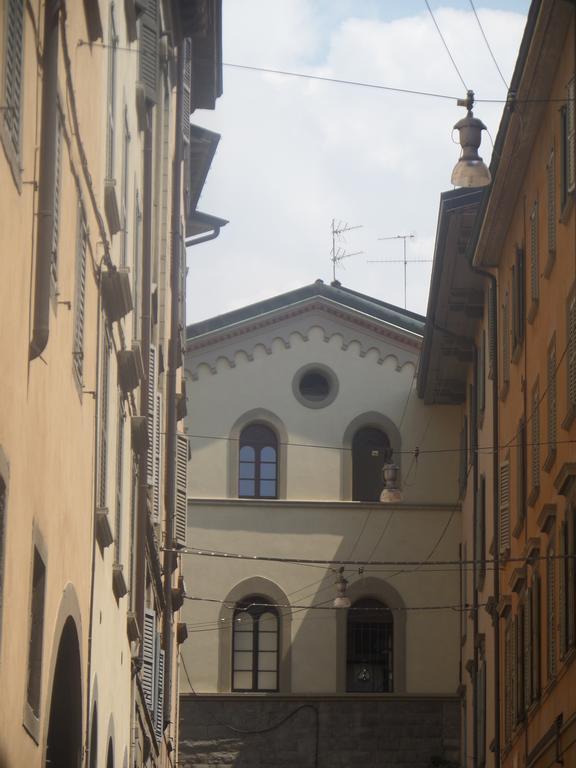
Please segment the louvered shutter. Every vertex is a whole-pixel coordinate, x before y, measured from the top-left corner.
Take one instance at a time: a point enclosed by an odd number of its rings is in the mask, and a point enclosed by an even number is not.
[[[158,22],[158,0],[146,0],[145,9],[140,18],[140,40],[139,73],[140,81],[144,87],[144,95],[149,102],[156,103],[157,96],[159,61]]]
[[[541,624],[540,591],[541,587],[539,574],[535,574],[533,579],[531,595],[532,601],[531,611],[532,613],[531,621],[532,635],[532,699],[538,698],[540,691],[540,656],[541,644],[540,640]]]
[[[509,461],[503,461],[500,465],[499,502],[499,523],[500,553],[503,554],[510,546],[510,468]]]
[[[73,348],[73,361],[78,380],[82,385],[83,379],[84,335],[85,303],[86,277],[86,253],[88,236],[85,213],[82,204],[78,204],[78,215],[76,253],[76,274],[75,297],[74,333]]]
[[[548,422],[547,427],[548,445],[548,451],[554,450],[556,446],[557,432],[557,403],[556,380],[556,345],[554,339],[549,348],[547,365],[548,369],[547,374],[547,414]]]
[[[530,279],[531,299],[533,303],[537,303],[539,299],[539,264],[538,241],[538,203],[536,200],[533,205],[530,217]]]
[[[568,304],[567,330],[568,340],[568,360],[567,364],[568,376],[568,398],[570,406],[576,406],[576,292],[572,292]]]
[[[540,405],[539,386],[537,383],[533,390],[532,397],[531,432],[531,477],[532,490],[539,488],[540,484]]]
[[[18,157],[20,149],[20,133],[22,90],[22,66],[23,44],[24,14],[24,0],[8,0],[6,18],[5,46],[4,107],[2,111],[3,118],[8,130],[13,151]]]
[[[523,614],[524,623],[523,630],[523,649],[524,653],[523,664],[524,677],[523,690],[524,694],[523,705],[523,710],[527,710],[532,698],[532,621],[531,612],[532,608],[531,589],[527,591]]]
[[[552,679],[556,673],[556,606],[555,583],[555,571],[554,548],[548,549],[547,566],[547,636],[548,680]]]
[[[108,332],[104,327],[102,338],[101,381],[100,402],[99,431],[100,446],[99,453],[99,479],[98,506],[104,509],[107,505],[107,487],[108,439],[108,424],[109,402],[110,354]]]
[[[148,424],[148,439],[147,462],[147,484],[153,487],[155,480],[155,468],[154,453],[156,442],[156,403],[157,381],[157,351],[155,346],[151,344],[149,352],[148,377],[147,388]]]
[[[566,119],[567,127],[567,188],[568,192],[573,192],[576,188],[576,109],[575,105],[576,91],[575,83],[576,79],[572,78],[568,85],[568,95]]]
[[[192,41],[189,37],[183,40],[183,55],[184,59],[183,82],[182,107],[182,128],[184,141],[189,144],[190,136],[191,95],[192,79]]]
[[[155,523],[159,523],[161,519],[162,481],[162,431],[162,418],[163,414],[162,403],[162,394],[157,391],[155,401],[154,428],[154,457],[153,500],[153,519]]]
[[[575,624],[575,565],[574,558],[576,554],[575,547],[575,537],[576,533],[575,529],[574,512],[573,508],[570,506],[567,513],[567,551],[568,557],[566,561],[567,595],[567,640],[569,647],[574,646],[576,629]]]
[[[60,212],[61,176],[61,164],[62,140],[61,136],[62,130],[59,114],[56,121],[55,152],[55,161],[54,184],[53,195],[52,228],[51,267],[51,274],[54,285],[57,285],[58,261],[58,248],[59,234]]]
[[[477,562],[478,575],[481,579],[485,574],[485,516],[486,512],[485,505],[485,490],[486,484],[484,475],[480,475],[477,498],[476,521],[476,554],[475,558]]]
[[[145,701],[151,713],[154,711],[155,698],[156,660],[156,615],[153,609],[146,608],[144,614],[144,622],[142,646],[142,667],[141,671],[142,679],[142,685]]]
[[[548,251],[553,255],[556,251],[556,234],[557,230],[556,221],[556,180],[555,157],[554,149],[552,146],[547,167],[547,213],[548,219],[547,223],[548,235]]]
[[[156,656],[155,679],[155,691],[154,722],[155,734],[158,744],[162,740],[164,717],[164,684],[165,662],[165,653],[160,646],[160,635],[156,634]]]
[[[174,533],[175,543],[181,546],[185,547],[187,543],[187,480],[188,458],[188,441],[185,435],[178,433],[176,436],[177,440],[176,445],[176,470],[175,475],[176,483],[175,506]]]
[[[517,722],[518,710],[518,672],[517,633],[517,625],[518,627],[517,617],[513,618],[511,630],[511,648],[512,652],[511,659],[511,681],[512,703],[512,727]]]
[[[566,597],[567,593],[566,574],[566,523],[561,523],[559,541],[559,585],[558,589],[559,603],[559,629],[560,641],[559,646],[560,658],[563,658],[567,649],[566,639],[567,625],[567,604]]]
[[[512,655],[512,630],[511,621],[508,621],[505,630],[504,661],[504,695],[505,699],[504,706],[504,733],[505,743],[510,742],[512,731],[513,694]]]

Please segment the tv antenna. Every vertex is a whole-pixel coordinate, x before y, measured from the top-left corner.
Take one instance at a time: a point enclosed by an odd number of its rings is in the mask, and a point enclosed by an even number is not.
[[[345,241],[344,233],[360,228],[364,225],[349,226],[351,225],[339,221],[337,224],[333,218],[332,223],[332,245],[331,256],[333,276],[333,281],[336,281],[336,266],[341,264],[344,259],[357,255],[361,255],[363,251],[348,253],[346,249],[337,244],[337,242]]]
[[[406,255],[406,240],[415,238],[415,234],[406,234],[379,238],[377,239],[382,241],[403,239],[403,259],[368,260],[367,263],[402,263],[404,266],[404,308],[407,309],[407,265],[414,263],[428,263],[432,261],[431,259],[415,259],[407,260]]]

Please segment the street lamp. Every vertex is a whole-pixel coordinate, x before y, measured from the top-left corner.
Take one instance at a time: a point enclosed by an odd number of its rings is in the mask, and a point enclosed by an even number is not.
[[[458,105],[466,107],[467,111],[466,117],[457,122],[453,129],[459,130],[459,142],[462,148],[462,153],[452,172],[451,182],[455,187],[484,187],[491,183],[491,175],[489,169],[478,154],[478,149],[481,142],[481,132],[487,128],[480,119],[474,117],[472,110],[474,102],[474,95],[472,91],[468,91],[466,99],[456,101]]]

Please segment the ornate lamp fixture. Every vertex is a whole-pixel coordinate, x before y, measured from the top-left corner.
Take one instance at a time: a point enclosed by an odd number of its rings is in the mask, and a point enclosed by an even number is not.
[[[386,463],[382,469],[385,485],[380,497],[380,503],[394,503],[402,501],[402,494],[398,487],[399,466],[393,463]]]
[[[348,583],[343,574],[344,567],[340,567],[338,576],[335,583],[336,587],[337,595],[333,603],[334,608],[342,608],[346,609],[351,607],[351,600],[346,596],[346,591]]]
[[[457,122],[453,129],[459,130],[459,142],[462,148],[462,153],[452,172],[451,182],[456,187],[484,187],[491,183],[491,175],[489,169],[478,154],[478,149],[481,142],[481,132],[487,128],[480,119],[473,117],[472,109],[474,102],[474,91],[467,91],[467,99],[458,99],[457,104],[467,109],[466,117]]]

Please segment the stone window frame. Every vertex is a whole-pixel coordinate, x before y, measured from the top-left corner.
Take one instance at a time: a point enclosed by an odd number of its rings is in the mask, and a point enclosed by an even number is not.
[[[400,489],[402,484],[402,455],[401,450],[402,444],[400,431],[394,422],[384,414],[376,411],[371,411],[360,414],[349,422],[343,434],[341,442],[341,489],[340,496],[342,501],[351,501],[353,497],[353,472],[352,445],[355,434],[363,427],[374,427],[385,432],[390,442],[392,460],[399,468],[398,476]]]

